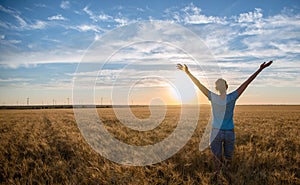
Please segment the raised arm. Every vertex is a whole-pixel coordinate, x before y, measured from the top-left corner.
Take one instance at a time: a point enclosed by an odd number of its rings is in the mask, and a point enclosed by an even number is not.
[[[238,94],[238,97],[244,92],[247,87],[257,76],[262,70],[271,65],[273,61],[270,61],[266,63],[267,62],[265,62],[261,64],[259,69],[253,74],[242,84],[241,84],[240,88],[239,86],[237,90]]]
[[[185,65],[177,64],[177,67],[178,69],[183,71],[190,77],[193,82],[200,90],[206,97],[208,97],[209,91],[204,85],[200,83],[200,82],[197,78],[192,75],[188,69],[188,67],[184,64]]]

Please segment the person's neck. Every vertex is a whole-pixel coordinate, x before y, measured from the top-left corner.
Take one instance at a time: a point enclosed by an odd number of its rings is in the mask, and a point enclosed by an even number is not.
[[[227,93],[227,91],[220,92],[219,90],[219,95],[226,95]]]
[[[227,92],[225,90],[224,92],[220,92],[220,97],[223,99],[227,98],[226,97]]]

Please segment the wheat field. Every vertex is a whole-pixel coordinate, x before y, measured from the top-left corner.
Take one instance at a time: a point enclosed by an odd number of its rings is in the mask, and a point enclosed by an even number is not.
[[[138,185],[145,184],[216,184],[213,167],[212,158],[209,148],[201,152],[199,150],[199,143],[210,116],[210,106],[201,106],[198,125],[192,137],[180,151],[168,159],[156,164],[144,166],[128,166],[119,164],[106,159],[96,152],[86,143],[77,126],[72,109],[9,110],[0,110],[0,184],[134,184]],[[300,106],[237,106],[235,112],[235,122],[236,142],[234,156],[230,169],[224,169],[220,175],[222,184],[300,184]],[[168,107],[165,119],[157,128],[144,132],[132,130],[123,125],[116,117],[112,108],[101,108],[97,110],[106,129],[116,138],[129,144],[140,145],[153,144],[162,140],[170,134],[176,126],[180,115],[180,107]],[[132,112],[139,118],[149,117],[150,112],[147,107],[133,107]]]

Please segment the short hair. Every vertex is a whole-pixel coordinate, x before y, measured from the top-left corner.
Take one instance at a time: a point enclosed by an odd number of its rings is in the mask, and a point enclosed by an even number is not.
[[[223,78],[218,78],[220,79],[216,80],[215,84],[216,86],[216,90],[220,92],[225,92],[227,90],[228,86],[228,85],[226,81],[227,80],[221,79]]]

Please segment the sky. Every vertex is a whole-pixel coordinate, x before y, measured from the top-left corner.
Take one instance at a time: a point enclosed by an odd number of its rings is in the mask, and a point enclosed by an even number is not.
[[[273,60],[273,64],[259,75],[239,99],[237,104],[300,104],[300,75],[300,2],[292,0],[256,1],[233,0],[223,1],[212,0],[208,1],[201,0],[195,1],[176,0],[152,1],[141,0],[115,1],[45,1],[41,0],[31,1],[1,1],[0,8],[0,105],[26,105],[28,100],[31,105],[86,103],[105,104],[154,104],[164,102],[164,104],[193,103],[210,103],[192,84],[190,80],[180,71],[176,69],[176,63],[186,63],[193,74],[211,90],[214,91],[214,81],[221,77],[228,81],[229,92],[233,91],[253,73],[257,70],[261,63]]]

